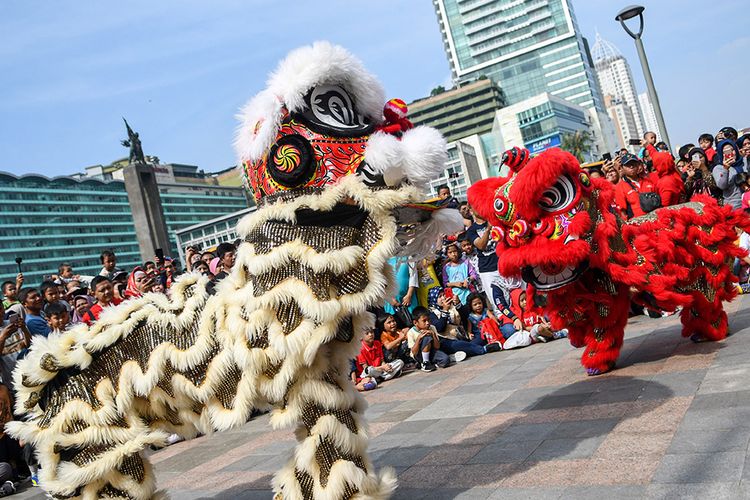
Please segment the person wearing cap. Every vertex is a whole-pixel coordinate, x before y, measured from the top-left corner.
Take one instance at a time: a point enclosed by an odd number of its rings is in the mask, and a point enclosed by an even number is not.
[[[723,140],[727,140],[736,141],[738,136],[737,130],[733,127],[725,126],[716,134],[716,139],[717,147],[719,142]],[[717,151],[718,153],[718,146]]]
[[[622,156],[622,176],[621,181],[615,187],[615,202],[619,210],[622,217],[628,220],[634,217],[642,216],[646,213],[641,206],[640,201],[640,193],[656,192],[656,187],[652,179],[648,177],[645,173],[643,162],[635,155],[629,153]]]

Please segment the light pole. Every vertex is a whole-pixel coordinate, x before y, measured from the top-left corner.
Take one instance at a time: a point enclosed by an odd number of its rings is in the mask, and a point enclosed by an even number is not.
[[[636,5],[631,5],[621,10],[617,15],[615,20],[620,22],[623,28],[634,40],[639,57],[647,87],[648,94],[652,103],[657,122],[662,134],[662,140],[671,146],[660,105],[641,37],[644,25],[643,14],[645,7]],[[627,20],[637,16],[639,20],[639,27],[637,33],[632,32],[624,22]]]

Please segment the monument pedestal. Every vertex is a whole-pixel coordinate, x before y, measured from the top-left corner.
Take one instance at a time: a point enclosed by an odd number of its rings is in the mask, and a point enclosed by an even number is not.
[[[150,165],[142,163],[131,163],[123,169],[124,180],[134,222],[142,262],[153,260],[156,248],[161,248],[167,256],[170,252],[169,238],[158,187],[153,169]]]

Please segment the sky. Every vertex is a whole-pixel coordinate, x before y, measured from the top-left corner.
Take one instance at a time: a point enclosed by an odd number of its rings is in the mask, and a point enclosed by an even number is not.
[[[98,1],[4,0],[0,4],[0,171],[22,174],[67,175],[82,171],[87,166],[108,163],[128,155],[120,141],[126,137],[122,116],[139,132],[145,154],[158,156],[162,162],[194,164],[210,172],[228,168],[236,162],[232,145],[238,108],[263,88],[268,74],[288,51],[316,40],[327,40],[343,45],[356,54],[383,83],[387,96],[411,100],[428,95],[436,85],[450,86],[450,73],[431,0],[327,0],[323,1],[223,0]],[[750,127],[750,99],[745,98],[750,80],[750,66],[745,62],[750,46],[746,0],[716,0],[708,6],[696,0],[647,0],[643,39],[673,145],[694,141],[701,132],[715,132],[723,126]],[[633,42],[613,18],[625,3],[608,0],[572,0],[580,29],[593,46],[596,31],[616,45],[631,64],[638,92],[646,90]]]

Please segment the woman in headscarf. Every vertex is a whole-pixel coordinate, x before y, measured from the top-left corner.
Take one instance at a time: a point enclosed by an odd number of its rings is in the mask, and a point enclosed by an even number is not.
[[[709,169],[709,160],[704,150],[699,147],[695,147],[688,151],[688,162],[684,171],[685,181],[686,200],[689,201],[695,194],[708,194],[720,201],[723,199],[722,192],[717,186],[714,178]]]
[[[79,323],[84,323],[84,316],[89,310],[89,309],[93,303],[93,299],[89,295],[85,294],[80,294],[74,296],[72,300],[73,310],[73,314],[71,320],[71,326]]]
[[[153,286],[154,281],[146,273],[142,267],[138,266],[137,265],[128,277],[127,287],[125,291],[125,298],[129,299],[142,297],[144,293],[150,292]]]
[[[723,198],[725,203],[737,209],[741,209],[742,199],[742,191],[741,186],[737,183],[735,178],[740,174],[745,172],[744,162],[736,143],[732,140],[726,139],[719,142],[717,146],[716,164],[713,169],[712,173],[717,185],[722,191]]]

